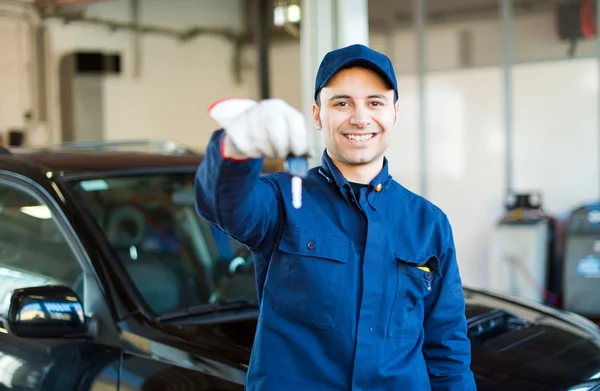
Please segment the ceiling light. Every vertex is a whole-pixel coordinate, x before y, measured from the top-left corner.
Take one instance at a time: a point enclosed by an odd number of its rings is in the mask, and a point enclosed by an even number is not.
[[[298,5],[292,4],[294,5],[283,5],[275,7],[274,12],[274,24],[277,26],[283,26],[289,23],[299,23],[301,19],[301,9]]]

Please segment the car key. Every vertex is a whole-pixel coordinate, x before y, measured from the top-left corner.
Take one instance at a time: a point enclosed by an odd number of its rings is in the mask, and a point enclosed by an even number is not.
[[[292,176],[292,203],[293,207],[297,209],[301,208],[302,204],[302,178],[306,177],[308,170],[308,161],[307,157],[301,156],[289,156],[284,163],[284,170]]]

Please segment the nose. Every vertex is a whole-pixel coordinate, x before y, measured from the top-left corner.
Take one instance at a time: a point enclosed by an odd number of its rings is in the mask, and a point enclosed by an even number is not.
[[[357,127],[361,129],[367,127],[371,124],[371,119],[369,113],[367,109],[362,107],[357,107],[354,112],[350,119],[350,124]]]

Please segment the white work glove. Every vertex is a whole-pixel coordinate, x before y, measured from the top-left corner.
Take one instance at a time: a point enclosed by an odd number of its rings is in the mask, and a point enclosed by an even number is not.
[[[271,158],[286,158],[291,155],[296,156],[312,156],[305,119],[302,113],[280,99],[269,99],[258,102],[248,99],[228,99],[215,103],[209,110],[209,114],[224,130],[226,134],[223,149],[225,157],[238,159],[266,157]]]

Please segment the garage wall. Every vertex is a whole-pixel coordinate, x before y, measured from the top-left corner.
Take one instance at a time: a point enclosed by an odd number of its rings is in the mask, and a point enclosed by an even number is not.
[[[241,84],[236,82],[233,71],[234,46],[232,42],[217,36],[202,35],[187,42],[182,42],[167,36],[143,34],[141,38],[141,72],[138,78],[134,76],[134,55],[133,34],[127,31],[112,31],[104,26],[96,26],[77,23],[66,24],[58,20],[49,20],[47,24],[50,38],[52,86],[53,128],[52,141],[60,141],[59,95],[58,82],[58,65],[61,57],[67,53],[80,50],[91,51],[119,52],[122,56],[123,74],[103,76],[102,111],[104,121],[105,137],[109,139],[140,138],[171,139],[199,148],[205,146],[209,135],[216,126],[206,115],[206,110],[214,100],[231,96],[254,96],[256,89],[255,77],[252,68],[243,72]],[[145,0],[141,3],[141,23],[180,29],[196,26],[241,29],[243,18],[242,0],[168,0]],[[129,1],[108,1],[87,6],[86,16],[127,22],[131,21]]]
[[[12,129],[22,129],[25,125],[24,114],[28,111],[34,109],[35,102],[33,96],[35,86],[34,73],[33,43],[32,39],[31,16],[25,4],[16,3],[6,4],[0,2],[0,130],[0,135],[4,136],[6,132]]]
[[[447,24],[430,24],[426,36],[428,71],[440,71],[461,68],[487,67],[501,64],[501,23],[497,18],[484,20]],[[513,23],[513,55],[515,63],[562,60],[567,58],[568,43],[558,40],[554,27],[554,13],[537,13],[535,14],[518,16]],[[300,49],[298,43],[276,44],[272,51],[273,81],[273,94],[287,100],[297,107],[301,107],[300,80]],[[389,34],[375,33],[370,35],[370,46],[387,54],[393,61],[397,74],[402,75],[416,73],[416,36],[413,30],[394,30]],[[594,39],[579,42],[576,54],[577,59],[594,57],[596,52]]]
[[[235,83],[233,72],[233,60],[234,52],[232,43],[218,37],[202,36],[184,44],[163,36],[143,35],[141,54],[142,73],[138,79],[133,77],[133,53],[132,34],[125,32],[111,32],[108,28],[74,23],[67,25],[52,19],[48,24],[52,55],[51,70],[53,75],[58,75],[57,64],[63,54],[77,50],[94,50],[119,51],[123,58],[123,75],[105,77],[102,107],[107,138],[141,137],[170,138],[203,149],[215,125],[206,115],[205,109],[216,99],[229,96],[257,97],[256,62],[252,46],[244,49],[242,83]],[[500,24],[496,19],[446,25],[431,25],[428,34],[428,60],[430,69],[435,70],[496,65],[500,63]],[[199,1],[175,0],[168,3],[158,0],[146,0],[142,3],[141,18],[144,24],[153,23],[182,29],[188,26],[241,27],[243,19],[242,0]],[[567,49],[566,43],[558,41],[554,34],[553,14],[520,16],[515,22],[515,60],[518,62],[565,58]],[[300,51],[298,42],[275,43],[271,53],[272,71],[272,95],[286,100],[301,109]],[[391,55],[399,74],[411,74],[415,68],[415,34],[408,30],[399,30],[389,34],[372,34],[370,45]],[[131,20],[128,1],[113,0],[88,6],[86,12],[90,16],[127,21]],[[51,111],[52,141],[59,141],[58,91],[56,78],[52,78],[50,103],[55,107]],[[582,42],[577,53],[582,57],[593,55],[595,47],[593,42]],[[471,42],[466,56],[462,43],[466,39]]]
[[[459,24],[430,26],[427,51],[430,74],[428,78],[428,197],[446,211],[452,220],[465,283],[484,287],[487,282],[487,263],[492,226],[502,213],[501,205],[504,185],[504,150],[501,54],[500,47],[501,27],[497,19]],[[600,197],[598,163],[598,81],[593,40],[580,43],[576,60],[566,60],[567,44],[558,40],[554,31],[553,14],[520,16],[514,23],[515,91],[514,167],[517,190],[542,190],[550,213],[563,216],[578,203]],[[166,37],[145,35],[142,39],[142,72],[139,78],[133,77],[131,33],[111,32],[106,28],[49,21],[52,53],[52,74],[57,75],[57,63],[64,53],[78,49],[116,51],[123,53],[123,75],[107,77],[104,82],[103,113],[107,138],[168,138],[203,149],[215,125],[206,115],[206,109],[214,100],[232,96],[257,97],[256,62],[251,46],[245,50],[242,83],[236,85],[231,68],[234,47],[224,39],[204,36],[187,43],[180,43]],[[419,192],[417,85],[413,75],[415,67],[415,41],[413,32],[399,30],[389,34],[372,34],[371,45],[392,57],[399,75],[403,111],[397,136],[388,155],[392,161],[392,174],[413,191]],[[242,25],[241,0],[171,0],[169,8],[162,0],[143,0],[142,21],[182,28],[189,25],[220,26]],[[300,49],[297,42],[275,43],[271,53],[272,77],[272,94],[301,109]],[[88,15],[128,20],[128,2],[112,1],[89,6]],[[58,89],[52,88],[53,128],[58,130]],[[565,101],[573,104],[566,109]]]
[[[477,21],[457,23],[449,25],[438,24],[428,26],[427,49],[428,69],[433,71],[451,68],[464,68],[499,65],[502,60],[501,44],[502,40],[502,27],[499,19],[490,19]],[[555,18],[552,12],[519,15],[515,19],[513,25],[513,57],[515,63],[567,59],[568,46],[567,42],[560,41],[555,30]],[[403,31],[397,34],[396,43],[390,50],[381,39],[372,42],[393,57],[399,73],[411,73],[416,69],[415,38],[412,32]],[[595,56],[595,40],[589,40],[580,42],[576,52],[576,57],[582,58]]]
[[[448,214],[454,229],[459,261],[465,283],[477,287],[488,287],[488,268],[493,227],[503,213],[505,158],[503,80],[503,71],[501,67],[501,27],[499,21],[489,20],[464,24],[429,26],[427,53],[430,72],[427,78],[427,196]],[[514,112],[513,145],[513,180],[516,191],[541,191],[547,211],[558,218],[565,218],[570,210],[582,203],[600,198],[600,145],[598,112],[599,84],[594,40],[579,43],[576,59],[567,59],[567,44],[558,40],[554,33],[553,14],[520,16],[514,24],[513,107]],[[391,36],[371,35],[370,45],[387,53],[393,59],[399,78],[401,111],[397,133],[389,152],[391,171],[397,181],[420,194],[419,132],[418,121],[418,88],[415,76],[415,56],[414,33],[396,30]],[[300,91],[300,49],[291,44],[275,46],[272,54],[274,95],[286,99],[299,108],[302,104]],[[471,33],[471,56],[461,56],[461,43],[466,31]]]
[[[493,225],[502,215],[505,184],[505,158],[503,84],[503,70],[498,66],[466,70],[450,70],[431,74],[427,84],[427,197],[442,208],[448,215],[454,228],[456,244],[465,282],[472,286],[487,287]],[[514,69],[513,174],[514,190],[520,192],[541,191],[546,211],[563,220],[574,207],[600,198],[600,170],[598,100],[598,65],[592,58],[516,65]],[[390,170],[395,179],[413,191],[420,193],[419,134],[417,115],[419,93],[415,77],[406,75],[398,79],[405,88],[400,98],[403,109],[393,143],[387,154],[390,158]]]

